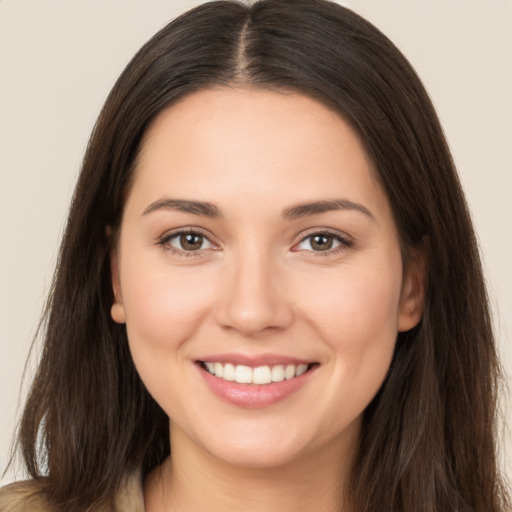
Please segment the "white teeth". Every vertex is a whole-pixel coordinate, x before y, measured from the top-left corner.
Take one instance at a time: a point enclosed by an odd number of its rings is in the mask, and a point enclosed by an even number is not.
[[[297,377],[305,373],[307,369],[308,365],[307,364],[303,364],[298,366],[297,365],[296,374]]]
[[[307,371],[309,365],[305,364],[297,365],[280,365],[270,366],[266,365],[253,368],[243,365],[234,365],[230,363],[224,364],[217,362],[204,362],[204,366],[211,374],[228,381],[236,381],[236,383],[262,385],[269,384],[273,382],[280,382],[284,380],[289,380],[295,377],[299,377]]]
[[[235,369],[235,381],[239,383],[249,384],[252,383],[253,373],[253,372],[252,368],[245,366],[241,365],[237,365]]]
[[[272,382],[280,382],[284,380],[285,378],[284,370],[284,366],[282,365],[277,365],[272,368],[271,373],[271,378]]]
[[[214,369],[215,375],[222,378],[223,376],[223,365],[220,363],[214,363]]]
[[[254,368],[252,382],[255,384],[267,384],[272,382],[270,366],[262,366],[260,367]]]
[[[222,378],[228,381],[235,381],[235,367],[233,364],[227,363],[229,364],[224,365],[223,371]]]
[[[290,365],[286,366],[284,374],[285,375],[285,379],[288,380],[292,379],[295,376],[296,368],[294,365]]]

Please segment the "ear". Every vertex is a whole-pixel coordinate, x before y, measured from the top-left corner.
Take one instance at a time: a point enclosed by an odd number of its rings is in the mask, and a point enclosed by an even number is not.
[[[120,284],[119,271],[118,257],[116,248],[112,248],[110,254],[110,265],[114,300],[111,309],[111,318],[117,323],[125,323],[125,312],[122,297]]]
[[[425,295],[426,261],[426,255],[424,251],[417,250],[413,250],[407,263],[404,273],[402,289],[399,309],[398,328],[399,332],[405,332],[417,326],[421,319],[423,312]]]

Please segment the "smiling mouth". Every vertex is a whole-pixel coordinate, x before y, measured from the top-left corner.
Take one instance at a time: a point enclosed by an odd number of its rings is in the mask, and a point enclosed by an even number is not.
[[[242,384],[265,385],[281,382],[294,379],[308,372],[318,365],[317,363],[302,364],[296,365],[291,364],[283,365],[266,365],[255,367],[251,367],[243,365],[235,365],[231,363],[225,363],[205,361],[198,361],[199,365],[206,371],[217,378],[227,381]]]

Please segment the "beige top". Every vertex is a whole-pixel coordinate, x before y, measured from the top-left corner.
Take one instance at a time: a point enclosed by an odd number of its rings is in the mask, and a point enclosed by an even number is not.
[[[0,490],[0,512],[51,512],[52,510],[34,483],[29,481],[25,481],[8,485]],[[144,501],[141,478],[139,473],[133,473],[125,478],[116,497],[116,511],[109,508],[94,509],[94,512],[144,512]]]

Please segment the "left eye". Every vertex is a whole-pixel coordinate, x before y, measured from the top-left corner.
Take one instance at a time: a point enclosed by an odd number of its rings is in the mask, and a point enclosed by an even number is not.
[[[176,249],[189,252],[203,250],[212,248],[213,246],[212,242],[203,234],[194,232],[189,232],[183,233],[184,232],[170,236],[165,243]]]
[[[298,250],[304,250],[318,252],[325,252],[339,247],[342,245],[347,245],[342,238],[329,233],[316,233],[306,237],[296,246]]]

